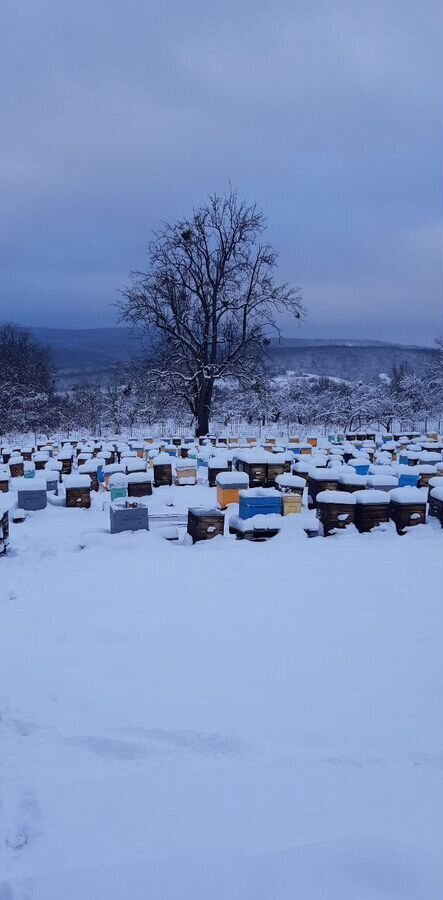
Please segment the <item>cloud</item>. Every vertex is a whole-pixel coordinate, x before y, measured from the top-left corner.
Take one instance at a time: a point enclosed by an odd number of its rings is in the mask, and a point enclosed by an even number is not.
[[[299,0],[248,0],[210,4],[197,0],[151,4],[141,0],[78,0],[74,5],[54,0],[4,0],[0,64],[1,137],[0,142],[0,189],[2,193],[0,264],[0,317],[12,316],[36,324],[69,324],[69,305],[74,324],[114,323],[114,310],[110,304],[130,269],[142,267],[149,233],[163,220],[183,215],[209,191],[226,188],[229,179],[266,209],[270,238],[280,250],[282,275],[302,286],[310,317],[306,328],[319,334],[333,327],[330,309],[339,329],[351,322],[354,335],[388,337],[417,333],[416,301],[420,297],[422,339],[430,340],[440,328],[441,298],[438,281],[441,156],[441,15],[438,0],[428,0],[425,16],[414,0],[317,0],[309,5]],[[62,309],[59,297],[70,299]]]

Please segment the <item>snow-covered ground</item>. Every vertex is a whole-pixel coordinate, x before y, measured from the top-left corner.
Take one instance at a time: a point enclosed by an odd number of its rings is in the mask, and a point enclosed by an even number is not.
[[[1,900],[288,900],[439,900],[443,894],[441,855],[443,836],[443,792],[441,776],[443,531],[435,519],[399,538],[393,527],[364,536],[351,531],[325,539],[306,539],[299,516],[288,517],[278,538],[257,544],[226,537],[191,546],[169,544],[157,530],[111,536],[101,493],[89,511],[51,506],[12,528],[10,554],[0,560],[1,657],[0,662]],[[173,498],[176,512],[198,504],[214,505],[216,490],[202,485],[159,489],[149,501],[150,512],[172,511],[162,501]]]

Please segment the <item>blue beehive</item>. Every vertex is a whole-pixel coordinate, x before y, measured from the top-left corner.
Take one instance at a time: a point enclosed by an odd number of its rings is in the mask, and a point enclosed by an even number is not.
[[[369,464],[362,463],[361,465],[354,466],[355,472],[358,475],[367,475],[369,472],[370,467]]]
[[[400,465],[408,465],[408,461],[409,462],[407,453],[401,453],[400,451],[399,460]]]
[[[417,487],[420,475],[401,474],[399,478],[399,482],[398,486],[401,487],[411,486],[412,487]]]
[[[239,498],[239,517],[244,520],[257,515],[276,514],[281,515],[281,495],[273,489],[254,489],[250,491],[240,491]]]

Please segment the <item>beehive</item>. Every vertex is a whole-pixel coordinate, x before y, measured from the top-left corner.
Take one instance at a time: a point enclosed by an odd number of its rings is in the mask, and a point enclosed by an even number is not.
[[[307,437],[307,443],[312,447],[317,447],[318,443],[318,441],[317,437],[311,436],[309,437]]]
[[[443,487],[434,487],[431,491],[429,502],[429,515],[437,518],[440,522],[443,528]]]
[[[177,465],[175,479],[175,485],[195,485],[197,482],[197,468],[195,464],[192,464],[193,460],[178,460]]]
[[[214,457],[208,461],[208,485],[212,487],[216,486],[216,479],[219,474],[232,471],[232,461],[225,459],[222,457]]]
[[[201,541],[211,539],[224,533],[224,515],[219,509],[210,509],[190,508],[188,512],[187,531],[194,543]]]
[[[419,489],[414,487],[400,487],[390,492],[390,518],[395,522],[396,528],[398,534],[403,534],[406,528],[421,524],[425,524],[426,520],[426,494]]]
[[[324,536],[327,536],[337,529],[343,529],[354,522],[355,502],[355,494],[347,494],[346,492],[325,490],[317,494],[317,516],[320,520],[323,526],[324,532]]]
[[[317,470],[311,470],[308,477],[308,504],[309,508],[315,508],[317,496],[320,492],[329,491],[334,491],[338,489],[338,473],[334,473],[334,470],[329,469]]]
[[[170,486],[173,482],[172,470],[172,466],[166,453],[160,453],[153,459],[154,477],[154,485],[157,487],[166,485]]]
[[[110,508],[110,528],[111,534],[121,533],[127,531],[149,530],[149,519],[148,508],[142,503],[131,500],[120,498],[111,503]]]
[[[9,515],[7,510],[0,510],[0,555],[6,554],[9,541]]]
[[[9,460],[9,469],[11,477],[22,477],[24,474],[24,463],[22,457],[15,457],[11,456]]]
[[[5,474],[0,474],[0,493],[7,493],[9,490],[9,476]]]
[[[83,475],[70,475],[65,477],[66,499],[66,506],[69,508],[90,508],[91,504],[91,480],[88,474]]]
[[[254,488],[240,491],[239,498],[239,513],[240,519],[246,519],[251,518],[257,515],[281,514],[281,496],[277,490],[270,488]]]
[[[301,513],[302,505],[302,497],[298,494],[282,494],[282,512],[283,516]]]
[[[390,518],[389,509],[389,496],[386,492],[373,490],[362,490],[355,493],[356,502],[354,520],[356,527],[360,533],[366,533],[383,523],[388,523]]]
[[[26,511],[33,510],[43,510],[47,505],[47,491],[46,480],[42,478],[27,479],[19,478],[13,484],[14,489],[17,490],[17,498],[18,506]]]
[[[216,477],[217,497],[217,504],[221,509],[225,509],[231,504],[238,503],[240,490],[248,489],[249,483],[249,479],[247,473],[239,472],[225,472],[218,473]]]
[[[128,492],[128,497],[140,497],[152,495],[152,480],[149,473],[145,472],[140,472],[136,473],[132,473],[127,476]]]

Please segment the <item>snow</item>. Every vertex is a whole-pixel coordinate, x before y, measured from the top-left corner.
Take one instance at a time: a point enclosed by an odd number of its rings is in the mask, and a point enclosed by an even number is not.
[[[306,484],[305,479],[298,476],[285,473],[276,476],[275,482],[281,487],[297,488],[304,488]]]
[[[317,494],[316,501],[322,503],[338,504],[355,505],[355,495],[356,494],[342,491],[324,490]]]
[[[233,471],[235,472],[222,472],[217,474],[216,479],[216,484],[222,487],[249,487],[249,477],[247,473]]]
[[[46,487],[47,483],[46,478],[48,473],[41,472],[41,476],[27,479],[23,477],[12,478],[10,482],[10,487],[11,491],[46,491]]]
[[[281,493],[274,488],[269,488],[257,487],[240,491],[240,496],[246,498],[264,498],[277,497],[281,499]]]
[[[280,529],[282,525],[283,517],[275,512],[270,514],[257,514],[247,519],[242,519],[236,516],[231,517],[230,521],[230,525],[245,533],[255,530],[273,530]]]
[[[435,900],[442,894],[443,793],[440,766],[443,727],[441,633],[442,626],[443,530],[435,519],[399,538],[394,527],[361,536],[350,528],[329,538],[306,539],[303,528],[318,527],[313,513],[279,518],[280,535],[260,544],[224,537],[190,546],[163,539],[176,526],[166,515],[186,515],[189,506],[215,507],[215,489],[200,485],[156,489],[149,499],[150,521],[164,515],[165,524],[150,531],[109,535],[109,493],[93,494],[91,510],[52,506],[28,514],[25,523],[11,526],[11,552],[0,560],[0,769],[0,897],[9,900],[246,900]],[[0,504],[13,504],[15,493],[0,496]],[[274,516],[259,516],[270,526]]]
[[[84,488],[91,488],[91,477],[87,474],[78,474],[74,473],[74,474],[64,476],[63,479],[66,488],[71,488],[75,489]]]
[[[391,475],[382,475],[379,474],[375,475],[370,475],[366,477],[366,483],[368,487],[374,488],[378,488],[383,487],[387,489],[395,489],[398,485],[398,477]]]
[[[390,500],[390,496],[387,492],[374,490],[362,490],[354,493],[355,501],[357,505],[366,505],[383,504],[388,505]]]
[[[443,484],[442,486],[434,487],[431,491],[431,496],[432,498],[443,502]]]
[[[152,476],[151,472],[146,471],[140,472],[131,473],[126,476],[126,482],[129,484],[145,483],[152,480]],[[110,480],[110,481],[114,487],[114,475]]]
[[[363,487],[366,485],[367,477],[364,475],[353,474],[346,472],[342,473],[342,470],[340,470],[340,474],[338,480],[339,484],[360,485]]]
[[[416,487],[405,486],[405,487],[396,488],[390,492],[390,497],[392,501],[401,504],[426,504],[427,494],[425,491]]]

